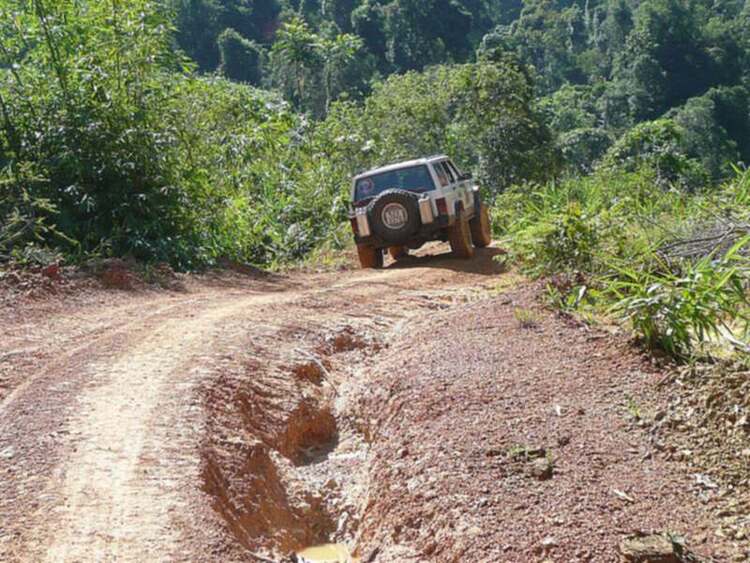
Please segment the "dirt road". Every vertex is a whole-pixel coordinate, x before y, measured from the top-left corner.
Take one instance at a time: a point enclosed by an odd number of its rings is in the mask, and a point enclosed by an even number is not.
[[[708,534],[710,518],[693,492],[681,488],[688,477],[677,467],[649,460],[645,431],[623,423],[622,397],[645,392],[655,374],[645,370],[634,387],[626,377],[643,362],[633,350],[617,349],[617,363],[597,339],[578,338],[581,330],[538,312],[545,330],[531,338],[508,332],[515,310],[535,307],[530,292],[507,297],[516,277],[501,273],[489,248],[469,264],[441,256],[421,256],[379,272],[206,277],[190,282],[186,291],[96,292],[72,300],[51,299],[2,311],[0,333],[0,561],[173,561],[274,559],[309,546],[337,540],[371,560],[524,560],[527,554],[555,560],[553,544],[540,553],[523,538],[541,533],[540,522],[504,511],[492,513],[480,501],[513,505],[514,486],[528,507],[546,494],[537,483],[513,478],[494,491],[498,460],[515,446],[523,401],[558,401],[566,410],[596,404],[592,415],[565,419],[559,440],[585,436],[587,446],[570,458],[554,502],[560,527],[571,521],[571,534],[559,534],[560,554],[612,554],[616,540],[633,527],[678,525],[683,533]],[[611,539],[587,538],[567,515],[566,502],[580,510],[620,511],[642,476],[648,492],[626,518],[603,519]],[[481,394],[451,388],[443,378],[452,364],[474,374],[463,381]],[[601,478],[603,462],[635,476],[621,486]],[[532,407],[525,428],[540,445],[546,438],[533,430],[550,422]],[[469,476],[476,481],[458,496],[447,496],[446,485]],[[586,478],[591,503],[575,503],[577,477]],[[582,383],[596,377],[596,385],[563,383],[558,373],[564,366]],[[469,424],[475,451],[461,451],[462,424]],[[441,443],[461,452],[447,465],[440,459]],[[624,446],[635,453],[607,462],[607,453]],[[482,325],[482,310],[497,321]],[[445,494],[450,506],[429,500]],[[502,378],[502,358],[513,358]],[[715,540],[705,540],[704,550],[716,550]],[[499,402],[513,394],[514,409]],[[598,424],[617,432],[591,432]],[[613,442],[612,435],[623,436],[628,445]],[[556,386],[568,396],[551,398]],[[632,489],[615,496],[616,485]],[[438,426],[427,413],[440,413]],[[444,513],[425,516],[426,507]]]

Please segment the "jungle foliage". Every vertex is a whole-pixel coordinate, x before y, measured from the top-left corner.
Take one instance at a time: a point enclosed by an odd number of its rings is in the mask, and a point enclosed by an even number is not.
[[[298,42],[297,32],[311,33],[303,19],[291,19],[268,54],[236,29],[223,30],[218,43],[222,71],[251,75],[266,56],[277,62],[291,82],[280,92],[303,99],[309,87],[303,63],[310,57],[322,60],[321,89],[325,117],[316,120],[298,111],[280,95],[218,76],[196,73],[192,62],[174,48],[179,32],[163,3],[145,0],[112,3],[36,0],[3,0],[1,21],[0,144],[0,255],[5,259],[37,259],[40,247],[73,260],[95,254],[133,257],[148,261],[168,261],[182,270],[210,264],[222,257],[265,265],[298,259],[332,235],[346,219],[349,177],[356,171],[393,158],[449,148],[487,177],[488,186],[498,190],[518,179],[548,177],[537,169],[537,162],[555,162],[552,138],[533,106],[533,85],[519,64],[492,62],[434,67],[427,72],[393,76],[376,87],[365,103],[333,102],[333,84],[361,42],[347,33],[312,45]],[[250,53],[254,65],[237,64],[237,57]]]
[[[714,189],[687,196],[680,186],[657,190],[661,172],[647,163],[634,171],[604,168],[589,176],[538,185],[517,185],[500,195],[495,205],[495,228],[511,243],[513,260],[528,274],[547,278],[550,303],[562,310],[597,317],[607,312],[617,314],[629,321],[648,347],[658,349],[679,360],[687,360],[718,345],[738,346],[744,354],[749,350],[741,342],[747,338],[750,313],[747,290],[750,281],[748,250],[750,227],[750,171],[738,172],[735,178]]]
[[[337,235],[346,216],[349,176],[365,168],[426,153],[449,152],[479,179],[488,198],[526,194],[530,201],[551,186],[629,175],[649,179],[637,188],[659,200],[664,193],[696,198],[733,175],[734,166],[750,160],[750,6],[740,1],[676,0],[526,0],[111,0],[0,0],[0,260],[36,260],[46,252],[72,261],[93,254],[128,255],[185,269],[208,265],[223,257],[264,265],[296,260]],[[607,240],[583,208],[555,222],[555,229]],[[589,267],[588,258],[552,235],[546,245],[569,261],[556,267]]]
[[[750,84],[750,5],[744,0],[657,0],[646,2],[633,0],[317,0],[174,0],[178,15],[178,43],[207,73],[221,67],[215,40],[227,26],[238,30],[267,55],[259,71],[250,77],[227,73],[228,77],[283,91],[296,107],[321,117],[335,98],[363,99],[383,77],[441,64],[513,57],[533,74],[536,92],[567,168],[575,172],[590,172],[618,138],[640,123],[668,119],[675,137],[670,145],[677,159],[693,159],[686,183],[700,182],[701,173],[716,181],[731,174],[732,163],[750,161],[750,110],[747,103]],[[245,58],[247,67],[257,68],[254,53]]]

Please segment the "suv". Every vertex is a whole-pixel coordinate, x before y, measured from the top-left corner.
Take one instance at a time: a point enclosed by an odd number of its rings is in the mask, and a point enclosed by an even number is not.
[[[353,181],[350,218],[362,268],[378,268],[383,266],[383,253],[386,249],[393,258],[397,259],[408,253],[408,249],[417,249],[427,242],[435,240],[449,241],[454,256],[470,259],[474,253],[474,247],[486,247],[492,242],[488,210],[481,200],[478,187],[474,183],[470,174],[463,174],[447,156],[440,155],[400,163],[376,169],[356,176]]]

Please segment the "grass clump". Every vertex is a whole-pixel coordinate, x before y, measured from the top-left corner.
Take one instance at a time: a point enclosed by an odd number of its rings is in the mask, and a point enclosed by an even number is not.
[[[661,350],[673,358],[683,360],[704,352],[706,347],[723,340],[737,344],[737,333],[744,337],[748,311],[747,292],[749,277],[747,225],[750,172],[739,172],[735,179],[720,187],[693,194],[677,188],[661,189],[654,172],[646,167],[631,173],[603,169],[585,178],[578,178],[542,185],[524,185],[515,187],[499,197],[494,218],[495,225],[511,242],[513,260],[529,275],[548,278],[548,301],[567,311],[615,313],[628,323],[649,348]],[[676,248],[689,248],[690,252],[671,253]],[[703,234],[709,225],[711,236]]]
[[[746,245],[749,239],[744,238],[724,257],[717,260],[707,257],[693,263],[687,262],[677,273],[667,272],[657,274],[650,272],[638,272],[631,269],[619,268],[619,277],[613,279],[608,287],[619,299],[612,308],[632,323],[633,327],[650,348],[663,350],[675,358],[687,359],[700,346],[725,335],[733,335],[733,327],[740,323],[747,326],[747,272],[745,260],[737,255],[738,250]]]
[[[529,309],[521,308],[516,308],[514,311],[514,316],[519,326],[523,329],[531,329],[536,328],[539,324],[539,316],[533,311]]]

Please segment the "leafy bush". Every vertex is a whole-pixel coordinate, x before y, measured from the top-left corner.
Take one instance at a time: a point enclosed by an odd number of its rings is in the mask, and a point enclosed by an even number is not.
[[[596,232],[596,225],[591,222],[577,203],[573,202],[565,208],[554,212],[515,235],[513,255],[523,266],[526,271],[535,275],[552,274],[562,271],[590,271],[593,266],[593,256],[599,242],[599,238]]]
[[[736,264],[737,251],[748,242],[744,240],[731,250],[727,256],[718,261],[708,257],[693,263],[687,263],[679,274],[642,272],[623,267],[617,269],[618,276],[609,287],[620,299],[613,308],[631,322],[634,329],[642,336],[649,347],[663,350],[673,357],[685,359],[695,350],[696,345],[706,343],[710,338],[720,336],[722,330],[732,333],[732,324],[740,320],[747,323],[746,310],[748,303],[746,291],[747,277],[746,264]]]
[[[655,121],[642,123],[627,131],[607,152],[603,159],[603,165],[612,169],[620,168],[629,171],[634,171],[642,167],[647,166],[655,171],[657,184],[664,188],[676,185],[689,191],[694,191],[709,184],[709,174],[698,161],[687,157],[682,148],[682,141],[685,131],[672,120],[661,119]]]
[[[49,200],[34,195],[40,184],[45,183],[45,179],[35,175],[32,168],[27,165],[19,165],[15,170],[10,165],[0,172],[0,262],[7,261],[13,258],[23,262],[23,256],[19,255],[18,250],[33,246],[43,242],[47,237],[56,232],[49,222],[49,218],[55,215],[57,210]]]
[[[548,274],[573,270],[599,274],[607,269],[607,255],[628,255],[637,261],[642,259],[648,246],[644,241],[646,233],[651,234],[650,222],[662,219],[663,214],[671,211],[680,198],[678,193],[653,190],[654,172],[647,168],[632,173],[604,170],[590,176],[543,184],[525,184],[514,186],[497,198],[493,214],[494,228],[511,239],[514,256],[525,270],[535,275]]]
[[[646,168],[632,173],[602,170],[586,178],[574,178],[558,183],[515,186],[499,197],[493,218],[496,228],[508,237],[515,260],[527,272],[536,276],[550,276],[549,298],[554,304],[567,310],[578,307],[581,312],[613,311],[621,314],[650,347],[661,349],[678,359],[685,359],[695,352],[700,344],[727,334],[728,330],[746,322],[747,309],[746,296],[748,280],[747,239],[740,241],[730,250],[718,244],[712,254],[689,260],[665,256],[660,252],[676,239],[694,236],[695,227],[722,217],[743,229],[750,215],[750,172],[741,173],[734,181],[713,191],[686,196],[682,191],[654,189],[655,171]]]
[[[598,243],[597,225],[588,218],[576,203],[571,203],[565,212],[553,218],[550,229],[546,232],[542,242],[545,253],[544,262],[553,270],[576,270],[589,271],[592,267],[594,251]]]

